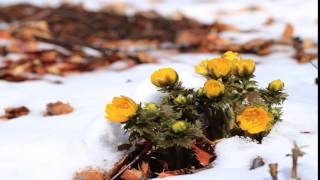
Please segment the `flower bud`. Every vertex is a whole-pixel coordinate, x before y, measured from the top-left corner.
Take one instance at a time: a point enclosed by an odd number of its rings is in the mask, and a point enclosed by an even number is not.
[[[186,130],[187,128],[187,123],[183,121],[176,121],[171,127],[172,131],[176,133],[179,133]]]
[[[204,89],[202,87],[197,90],[197,94],[200,96],[204,95]]]
[[[208,63],[208,68],[209,74],[216,78],[222,78],[228,76],[231,72],[232,68],[232,64],[229,60],[222,58],[214,58],[216,59],[209,60]]]
[[[187,98],[185,96],[181,95],[177,96],[174,100],[174,102],[177,104],[183,104],[187,103]]]
[[[152,84],[153,84],[158,87],[163,87],[171,85],[173,85],[179,80],[177,72],[174,69],[170,68],[163,68],[154,72],[151,76],[151,80]]]
[[[220,81],[214,80],[210,79],[212,80],[207,80],[205,84],[203,90],[204,88],[204,94],[209,98],[214,98],[219,96],[223,94],[224,92],[224,86]]]
[[[145,105],[145,109],[150,110],[157,110],[158,108],[157,104],[153,103],[148,103]]]
[[[271,109],[270,112],[274,117],[279,117],[280,115],[280,110],[278,109]]]
[[[241,59],[239,53],[231,51],[228,51],[224,53],[222,57],[229,60],[233,61],[234,60],[240,60]]]
[[[243,60],[237,61],[236,65],[235,63],[237,75],[241,77],[247,76],[251,76],[254,73],[255,69],[255,62],[253,60],[247,59],[249,60]]]
[[[281,91],[284,87],[284,83],[279,79],[275,80],[273,80],[273,81],[269,83],[268,88],[268,90],[273,91]]]
[[[208,60],[204,60],[200,62],[195,68],[196,73],[201,74],[199,75],[204,75],[204,76],[209,74],[208,69]]]

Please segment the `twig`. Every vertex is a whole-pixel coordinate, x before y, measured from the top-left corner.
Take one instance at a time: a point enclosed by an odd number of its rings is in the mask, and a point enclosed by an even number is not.
[[[138,156],[137,156],[128,164],[123,168],[116,174],[109,180],[114,180],[119,176],[127,169],[141,158],[142,155],[146,154],[150,154],[151,152],[150,148],[152,147],[149,146],[147,147],[142,151],[140,152]]]
[[[207,137],[203,137],[202,140],[207,143],[211,145],[212,146],[214,146],[218,143],[225,139],[225,138],[218,139],[214,141],[209,140]]]
[[[278,168],[278,164],[276,163],[272,163],[270,164],[269,165],[269,171],[272,178],[272,180],[277,180]]]
[[[310,64],[317,69],[318,69],[318,65],[317,67],[312,61],[309,61]]]
[[[299,179],[298,176],[297,169],[298,157],[302,156],[304,155],[304,151],[303,153],[299,147],[298,147],[296,143],[294,143],[294,148],[292,150],[292,155],[291,153],[292,159],[292,165],[291,178],[298,179]]]

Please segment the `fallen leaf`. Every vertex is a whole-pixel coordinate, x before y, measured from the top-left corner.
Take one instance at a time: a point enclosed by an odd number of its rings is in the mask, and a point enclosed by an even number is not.
[[[315,43],[314,42],[311,38],[307,38],[303,39],[303,48],[308,49],[308,48],[312,48],[316,47]]]
[[[35,38],[36,36],[50,38],[51,36],[51,35],[48,24],[46,21],[27,21],[25,22],[20,22],[12,24],[10,28],[11,32],[11,35],[15,37],[20,38],[24,40],[31,40]]]
[[[11,38],[11,33],[9,29],[0,29],[0,38],[3,39],[7,39]]]
[[[38,42],[34,41],[25,41],[16,40],[12,41],[12,42],[8,48],[9,51],[11,52],[18,53],[29,52],[36,51],[38,48]]]
[[[292,24],[288,23],[288,25],[287,23],[282,34],[282,41],[286,43],[288,43],[292,40],[294,31],[294,28]]]
[[[158,178],[162,178],[166,177],[175,176],[179,175],[177,171],[165,171],[157,174],[158,176]]]
[[[231,32],[240,32],[241,30],[237,27],[233,25],[220,22],[216,21],[218,22],[213,23],[211,26],[212,29],[210,29],[219,33],[220,32],[230,31]]]
[[[108,178],[105,176],[105,172],[99,169],[87,169],[76,173],[73,178],[73,180],[105,180]]]
[[[122,14],[126,12],[124,11],[127,10],[129,6],[127,3],[123,2],[113,2],[115,3],[111,3],[106,6],[105,9],[108,12],[110,12]]]
[[[180,175],[187,174],[192,174],[196,171],[195,170],[194,168],[189,169],[191,168],[183,168],[185,169],[180,169],[172,171],[164,171],[160,173],[156,173],[158,176],[158,178],[162,178],[167,177]]]
[[[11,119],[15,118],[29,114],[30,110],[26,107],[24,106],[20,106],[22,107],[10,107],[5,109],[5,114],[2,116],[0,116],[0,119]]]
[[[272,26],[270,25],[274,24],[275,20],[273,17],[269,17],[264,23],[265,26]]]
[[[195,153],[197,159],[200,163],[202,166],[206,166],[209,165],[210,161],[210,160],[213,156],[213,155],[201,149],[195,145],[194,146],[193,144],[192,149]]]
[[[148,177],[150,169],[150,167],[148,163],[143,161],[140,168],[143,176],[146,177]]]
[[[58,101],[59,102],[51,103],[47,104],[47,110],[44,115],[46,116],[50,116],[59,115],[68,114],[72,112],[73,112],[73,107],[71,107],[69,103],[65,103]]]
[[[127,169],[121,176],[122,179],[125,180],[139,180],[142,176],[143,175],[141,171],[134,169]]]
[[[199,44],[203,41],[205,37],[203,36],[201,36],[200,32],[193,31],[189,30],[182,30],[184,31],[180,31],[177,35],[175,42],[180,45],[190,46]]]
[[[314,53],[308,53],[304,51],[299,51],[301,52],[297,52],[294,56],[294,58],[298,60],[299,63],[306,63],[312,60],[317,58],[318,56],[318,54]]]
[[[126,155],[113,165],[113,166],[107,173],[106,171],[106,175],[109,177],[112,177],[121,170],[123,166],[124,166],[126,161],[127,161],[129,157],[128,154]]]

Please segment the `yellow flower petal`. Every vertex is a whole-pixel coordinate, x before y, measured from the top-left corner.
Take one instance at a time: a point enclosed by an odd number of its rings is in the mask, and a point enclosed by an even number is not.
[[[200,62],[195,68],[196,73],[203,75],[207,75],[209,74],[208,69],[208,60],[204,60]]]
[[[178,75],[176,71],[174,69],[170,68],[163,68],[154,72],[151,76],[151,80],[152,84],[153,84],[158,87],[163,87],[171,85],[174,85],[178,80]]]
[[[207,80],[204,86],[203,91],[204,89],[204,94],[209,98],[214,98],[219,96],[224,93],[224,85],[219,81],[211,79],[212,80]]]
[[[215,77],[216,78],[224,77],[228,76],[232,69],[232,65],[230,61],[226,59],[222,58],[214,58],[216,59],[209,60],[208,63],[208,69],[209,73]]]
[[[123,96],[119,97],[114,97],[111,104],[107,104],[105,109],[106,115],[105,117],[109,120],[113,122],[125,122],[131,117],[136,114],[136,113],[138,109],[138,105],[131,99],[127,97]]]
[[[239,124],[240,128],[245,131],[246,131],[251,134],[255,134],[267,131],[268,130],[271,128],[271,123],[273,119],[272,115],[264,108],[262,107],[257,107],[251,106],[246,108],[238,115],[237,115],[236,119]]]
[[[249,59],[245,60],[240,60],[235,63],[237,74],[238,75],[241,77],[247,76],[251,76],[254,73],[255,69],[255,62],[252,60]]]

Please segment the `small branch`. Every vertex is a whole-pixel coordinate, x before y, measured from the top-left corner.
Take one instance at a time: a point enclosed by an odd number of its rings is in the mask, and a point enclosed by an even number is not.
[[[109,180],[114,180],[119,176],[126,170],[139,160],[142,156],[146,154],[150,154],[151,152],[150,148],[152,147],[149,146],[147,147],[142,151],[141,151],[139,155],[138,155],[128,164],[123,168],[116,174]]]
[[[318,66],[317,66],[311,61],[308,62],[315,68],[318,69]]]
[[[272,180],[277,180],[278,178],[277,179],[278,169],[278,164],[276,163],[272,163],[270,164],[269,165],[269,171],[272,178]]]
[[[211,145],[213,147],[218,143],[225,139],[225,138],[218,139],[214,141],[209,140],[207,137],[203,137],[202,140],[207,143]]]
[[[292,165],[291,178],[298,179],[299,179],[298,176],[297,170],[298,158],[299,157],[304,155],[304,151],[303,153],[299,147],[298,147],[296,143],[294,143],[294,148],[293,146],[291,157],[292,155]]]

